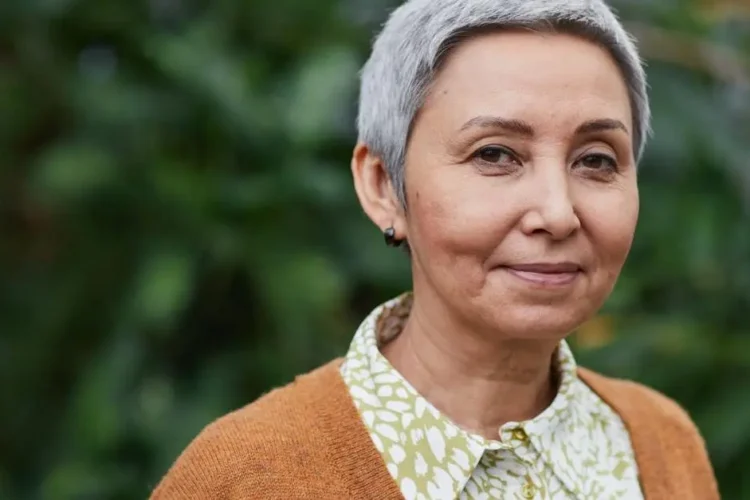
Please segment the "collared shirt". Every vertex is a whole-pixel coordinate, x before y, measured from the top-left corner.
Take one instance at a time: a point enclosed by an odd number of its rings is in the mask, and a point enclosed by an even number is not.
[[[377,325],[381,315],[403,303],[404,295],[378,307],[365,320],[357,331],[341,368],[341,373],[374,444],[382,456],[391,475],[407,500],[474,499],[606,500],[613,499],[639,500],[643,498],[638,480],[638,472],[628,433],[618,415],[578,378],[576,363],[566,342],[562,341],[557,351],[557,366],[560,383],[558,392],[551,405],[535,418],[522,422],[508,422],[500,427],[497,440],[490,440],[462,429],[435,408],[411,386],[380,352]]]

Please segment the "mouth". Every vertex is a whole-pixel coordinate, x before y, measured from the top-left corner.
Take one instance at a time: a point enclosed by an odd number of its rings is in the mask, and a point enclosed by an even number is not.
[[[582,273],[582,269],[580,265],[569,262],[561,262],[557,263],[539,263],[517,264],[502,266],[503,269],[513,276],[528,283],[539,286],[558,287],[572,284]]]

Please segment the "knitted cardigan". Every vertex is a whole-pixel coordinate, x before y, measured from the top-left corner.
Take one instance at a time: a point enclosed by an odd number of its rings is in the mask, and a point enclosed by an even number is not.
[[[339,373],[340,359],[298,378],[287,386],[272,391],[253,403],[218,420],[206,427],[182,454],[152,493],[152,500],[192,499],[197,500],[281,499],[336,500],[403,500],[402,495],[370,437]],[[619,414],[629,431],[639,471],[642,489],[646,500],[718,500],[719,493],[703,440],[685,411],[670,399],[650,389],[632,382],[608,378],[579,367],[579,377]]]

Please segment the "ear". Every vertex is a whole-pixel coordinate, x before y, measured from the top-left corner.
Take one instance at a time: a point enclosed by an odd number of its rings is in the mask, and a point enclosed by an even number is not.
[[[362,208],[369,218],[383,231],[389,227],[393,227],[396,233],[396,239],[407,239],[405,219],[403,209],[397,197],[396,192],[387,172],[384,164],[380,157],[376,156],[364,143],[358,142],[354,149],[351,164],[355,189]]]

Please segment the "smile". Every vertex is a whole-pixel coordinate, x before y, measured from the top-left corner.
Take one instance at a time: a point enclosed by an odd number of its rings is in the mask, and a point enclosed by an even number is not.
[[[536,263],[534,264],[527,264],[504,266],[501,268],[509,274],[527,283],[538,286],[549,287],[560,287],[572,284],[582,273],[581,267],[575,264],[569,263],[557,263],[553,264],[543,263]]]

